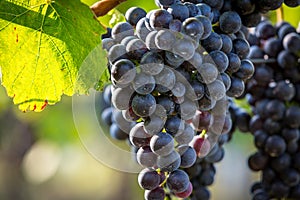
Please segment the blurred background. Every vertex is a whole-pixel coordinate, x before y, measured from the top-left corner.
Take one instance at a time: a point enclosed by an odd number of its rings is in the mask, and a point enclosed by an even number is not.
[[[130,174],[111,169],[95,159],[85,148],[81,142],[74,124],[72,109],[72,97],[63,97],[61,102],[54,106],[48,107],[41,113],[21,113],[7,96],[4,88],[0,86],[0,200],[48,200],[52,199],[61,200],[130,200],[143,199],[143,192],[137,184],[137,174]],[[217,171],[214,184],[211,188],[212,200],[245,200],[250,199],[249,189],[252,183],[259,175],[251,172],[247,166],[247,157],[255,151],[251,135],[236,132],[231,143],[225,145],[225,158],[216,165]],[[124,12],[131,6],[140,6],[147,10],[155,8],[154,1],[129,0],[100,20],[107,26],[114,24],[121,17],[120,13]],[[299,21],[299,13],[295,15],[291,11],[285,10],[285,19],[291,22],[296,26]],[[95,2],[94,0],[84,0],[83,2],[89,5]],[[273,12],[270,17],[273,21],[276,17]],[[85,124],[88,129],[90,125],[88,121]]]

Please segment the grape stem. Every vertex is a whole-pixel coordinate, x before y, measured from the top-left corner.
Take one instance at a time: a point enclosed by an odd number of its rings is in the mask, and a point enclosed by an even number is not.
[[[254,64],[270,64],[275,63],[278,61],[276,59],[272,58],[268,59],[267,60],[265,59],[250,59],[250,61]]]
[[[127,1],[125,0],[102,0],[95,3],[90,7],[91,9],[97,17],[103,16],[105,15],[111,10],[123,2]]]

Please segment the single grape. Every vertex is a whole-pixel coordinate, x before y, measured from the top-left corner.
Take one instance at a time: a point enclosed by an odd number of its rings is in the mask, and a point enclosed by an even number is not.
[[[151,150],[156,154],[160,156],[165,156],[169,154],[173,151],[174,147],[174,141],[171,135],[167,133],[160,132],[152,137],[150,143]]]
[[[146,168],[139,173],[138,178],[138,182],[141,188],[145,189],[146,190],[152,190],[158,187],[159,186],[160,178],[159,174],[155,171],[148,168]]]
[[[288,108],[285,113],[284,120],[285,124],[292,128],[299,128],[300,126],[300,107],[294,106],[292,106]]]
[[[189,8],[189,17],[194,17],[200,14],[201,14],[199,8],[194,4],[190,2],[185,2],[184,5],[187,6],[188,10]]]
[[[157,159],[157,155],[152,152],[149,146],[143,146],[145,147],[140,147],[138,151],[136,156],[137,158],[137,162],[144,167],[154,167],[156,165]]]
[[[267,138],[265,146],[265,150],[270,156],[274,157],[277,157],[284,153],[284,152],[286,149],[286,144],[283,138],[277,135],[273,135]]]
[[[270,57],[274,57],[278,56],[278,55],[283,48],[282,43],[283,42],[279,39],[277,38],[270,38],[265,42],[264,47],[263,49],[265,53],[267,53]],[[263,56],[260,57],[263,58]]]
[[[232,49],[232,45],[233,46],[231,38],[227,35],[225,34],[220,34],[220,35],[222,39],[222,46],[221,51],[225,53],[226,54],[230,53]]]
[[[137,94],[133,97],[131,104],[133,112],[137,115],[141,117],[147,117],[154,113],[156,106],[156,101],[154,97],[150,94],[143,95]]]
[[[114,107],[120,110],[125,110],[129,108],[130,101],[134,93],[134,89],[132,87],[128,86],[129,87],[121,88],[116,88],[112,93],[112,103]]]
[[[174,138],[179,145],[185,144],[189,144],[193,139],[195,134],[195,132],[192,126],[188,124],[185,124],[185,127],[182,133],[176,135]]]
[[[227,92],[226,93],[228,96],[233,97],[238,97],[242,95],[245,89],[245,85],[243,81],[241,79],[234,77],[232,77],[231,82],[231,86]]]
[[[180,56],[186,60],[188,60],[192,58],[195,52],[195,49],[190,47],[194,45],[193,44],[192,40],[186,37],[182,39],[177,39],[174,44],[172,49],[172,53],[176,54]],[[180,63],[181,64],[183,61]]]
[[[198,111],[194,116],[192,120],[192,124],[195,129],[195,130],[200,132],[204,130],[208,130],[208,129],[212,122],[212,114],[209,112],[204,112],[206,111],[202,112]]]
[[[128,9],[125,14],[125,17],[128,23],[129,23],[133,26],[136,26],[139,20],[146,16],[146,11],[139,7],[132,7]]]
[[[142,18],[137,22],[136,27],[136,34],[141,40],[146,41],[146,39],[148,35],[151,32],[148,28],[147,30],[146,24],[146,20],[147,20],[145,16],[144,18]]]
[[[157,165],[162,171],[171,172],[177,170],[180,166],[180,164],[181,162],[179,153],[174,150],[169,154],[165,156],[158,156]]]
[[[114,64],[111,69],[111,75],[112,79],[118,83],[123,84],[127,84],[134,80],[136,74],[136,70],[135,66],[130,60],[126,59],[121,59]]]
[[[126,48],[123,44],[116,44],[112,46],[109,50],[108,55],[108,59],[111,64],[115,63],[115,62],[120,60],[121,59],[127,59],[128,57],[127,53]]]
[[[188,175],[182,170],[176,170],[172,172],[171,172],[167,180],[167,185],[170,190],[175,193],[179,193],[183,192],[187,190],[189,186],[189,182],[190,183]]]
[[[169,7],[167,11],[171,14],[172,14],[173,18],[176,19],[180,19],[178,20],[183,21],[189,17],[189,8],[188,10],[187,6],[184,5],[180,3],[178,4],[174,4]]]
[[[257,26],[255,30],[256,34],[257,37],[261,39],[264,39],[265,40],[274,36],[275,36],[276,31],[275,30],[275,29],[272,24],[268,21],[265,21],[261,23]]]
[[[256,171],[262,170],[263,169],[267,166],[268,162],[268,156],[260,152],[256,152],[256,153],[250,156],[248,160],[248,164],[251,170]]]
[[[149,33],[146,38],[145,43],[148,49],[149,49],[153,52],[159,52],[160,50],[156,45],[155,40],[156,36],[158,32],[159,31],[153,31]]]
[[[149,146],[151,138],[151,135],[147,134],[144,129],[144,124],[142,121],[141,123],[137,123],[134,127],[133,126],[129,134],[129,137],[131,144],[137,147]]]
[[[175,19],[171,21],[169,25],[169,29],[174,32],[181,32],[182,28],[182,22],[180,20],[176,19]]]
[[[168,118],[165,124],[165,128],[167,132],[168,133],[172,135],[173,136],[177,135],[177,134],[182,132],[184,129],[184,123],[180,118],[176,116],[171,116],[173,117]]]
[[[114,41],[112,38],[105,38],[103,39],[102,40],[102,48],[106,50],[107,51],[109,51],[111,47],[114,47],[112,46],[116,45],[115,39]]]
[[[182,29],[183,27],[183,33],[187,34],[189,36],[193,36],[191,37],[197,36],[201,38],[204,32],[204,28],[203,24],[196,18],[192,17],[187,19],[183,22]]]
[[[112,33],[111,31],[112,37],[112,38],[116,40],[118,42],[120,41],[127,36],[131,36],[134,35],[134,30],[130,23],[126,22],[121,22],[117,23],[112,29]]]
[[[208,38],[212,32],[212,25],[209,18],[202,15],[199,15],[195,16],[196,19],[202,23],[204,31],[203,29],[203,33],[200,39],[203,40]]]
[[[164,66],[164,61],[163,57],[159,54],[155,52],[147,52],[146,55],[145,53],[141,59],[140,66],[143,72],[147,74],[153,75],[157,75],[158,74],[163,70]]]
[[[207,38],[201,41],[201,43],[204,49],[209,52],[216,50],[220,50],[222,48],[223,42],[222,44],[222,39],[220,35],[214,32],[212,32]]]
[[[196,151],[191,147],[187,145],[182,145],[177,148],[177,149],[179,153],[181,156],[181,163],[180,167],[183,168],[188,168],[192,166],[196,161],[197,155],[196,156]]]
[[[234,74],[236,77],[241,79],[244,80],[250,79],[253,75],[255,70],[254,66],[250,60],[246,59],[245,59],[241,61],[241,65],[238,71],[235,73]]]
[[[124,45],[126,47],[129,42],[135,39],[139,39],[135,36],[127,36],[123,39],[122,40],[120,44]]]
[[[212,83],[213,82],[217,79],[219,72],[217,68],[214,64],[208,63],[203,63],[198,69],[199,75],[197,76],[198,80],[206,84]]]
[[[158,74],[154,76],[157,86],[162,86],[167,89],[166,90],[165,92],[172,89],[174,86],[176,82],[176,77],[172,69],[168,68],[169,67],[164,67],[162,71]]]
[[[283,41],[283,45],[285,49],[299,56],[300,52],[300,38],[299,34],[298,34],[294,32],[288,34],[284,37]]]
[[[140,60],[143,56],[148,50],[146,44],[140,39],[134,39],[127,43],[126,48],[126,50],[130,58],[136,60]]]
[[[297,65],[298,60],[296,56],[290,52],[286,50],[282,50],[284,51],[281,51],[278,55],[277,59],[278,65],[284,69],[290,69]]]
[[[192,193],[193,189],[193,186],[191,182],[189,183],[189,187],[184,191],[180,193],[175,193],[175,197],[176,196],[180,198],[185,198],[189,197]]]
[[[138,73],[132,83],[134,90],[138,93],[142,95],[150,94],[154,89],[155,87],[155,80],[153,76],[145,74],[146,73]]]
[[[171,31],[167,30],[159,30],[155,37],[155,43],[158,48],[164,50],[171,50],[176,40],[174,35]]]
[[[223,32],[228,34],[235,33],[239,30],[240,30],[242,24],[241,19],[238,13],[237,13],[233,11],[226,11],[228,12],[224,12],[220,17],[220,28]]]
[[[146,190],[144,196],[145,200],[164,200],[165,198],[165,192],[163,188],[159,187],[158,187],[153,190]]]
[[[157,103],[155,113],[149,117],[145,119],[145,124],[144,128],[147,133],[151,135],[153,135],[159,133],[163,128],[165,124],[166,118],[167,118],[165,109],[160,105],[158,104]]]
[[[117,140],[126,140],[128,138],[128,134],[121,129],[119,127],[116,123],[112,123],[112,125],[110,127],[110,133],[111,137]]]
[[[219,80],[215,80],[215,81],[207,85],[208,91],[210,98],[211,98],[217,101],[221,99],[225,96],[226,92],[226,90],[225,86],[223,82]]]
[[[250,47],[248,42],[244,39],[242,39],[238,38],[238,39],[233,40],[233,52],[237,54],[241,59],[245,59],[248,55],[250,51]]]
[[[188,99],[187,99],[183,101],[180,105],[178,113],[179,114],[181,119],[184,120],[188,120],[192,119],[196,112],[197,108],[197,106],[195,102]]]
[[[115,109],[115,110],[112,111],[112,120],[120,129],[126,133],[129,133],[132,127],[132,123],[125,120],[122,114],[122,112]]]
[[[106,125],[110,126],[112,123],[112,109],[111,107],[107,107],[109,108],[104,109],[101,114],[101,119]]]
[[[152,28],[167,28],[169,27],[169,23],[172,21],[173,17],[168,11],[162,9],[158,9],[153,12],[150,17],[150,24]]]
[[[212,59],[214,64],[215,64],[219,71],[219,72],[223,72],[228,68],[229,64],[229,60],[226,54],[223,52],[219,50],[216,50],[209,53],[209,55],[210,55]]]
[[[211,145],[209,141],[206,139],[199,136],[195,136],[194,138],[189,145],[193,147],[195,150],[198,157],[204,157],[208,154],[211,149]]]

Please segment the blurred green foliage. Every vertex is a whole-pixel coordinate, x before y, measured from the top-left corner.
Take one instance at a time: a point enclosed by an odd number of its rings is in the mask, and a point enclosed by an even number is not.
[[[297,27],[299,25],[300,19],[300,8],[299,6],[295,8],[288,7],[284,5],[283,8],[283,21],[287,21],[288,22],[295,27]],[[276,11],[271,11],[267,17],[275,24],[277,21],[277,16]]]

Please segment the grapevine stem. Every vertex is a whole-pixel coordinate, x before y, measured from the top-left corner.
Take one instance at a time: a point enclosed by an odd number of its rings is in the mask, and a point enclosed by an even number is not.
[[[123,2],[127,1],[125,0],[102,0],[95,3],[90,7],[91,9],[97,17],[103,16],[109,12],[111,10]]]
[[[274,58],[271,58],[267,60],[265,59],[250,59],[250,61],[254,64],[270,64],[275,63],[278,61]]]
[[[284,20],[284,11],[282,6],[276,10],[277,22],[280,22]]]

